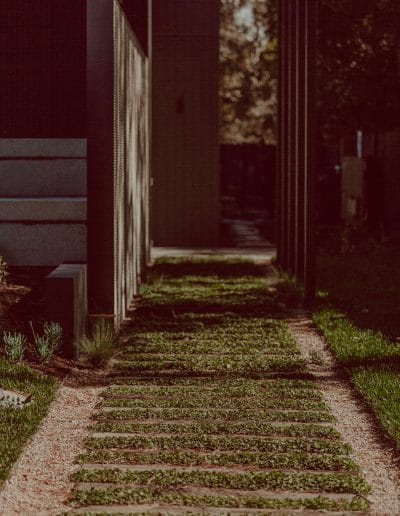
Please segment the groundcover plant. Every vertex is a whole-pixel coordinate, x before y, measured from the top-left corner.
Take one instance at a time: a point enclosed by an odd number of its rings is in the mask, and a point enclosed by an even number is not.
[[[142,302],[124,329],[110,375],[110,382],[95,413],[85,452],[78,458],[79,468],[72,478],[76,485],[70,502],[81,508],[93,506],[105,514],[123,505],[134,513],[145,512],[149,505],[165,514],[177,507],[195,513],[220,508],[254,509],[261,512],[277,509],[294,509],[345,511],[366,510],[369,489],[351,456],[351,450],[332,425],[334,419],[324,402],[309,373],[283,317],[293,300],[293,293],[286,287],[281,289],[270,269],[245,262],[218,259],[184,261],[171,259],[158,262],[152,271],[150,283],[142,290]]]

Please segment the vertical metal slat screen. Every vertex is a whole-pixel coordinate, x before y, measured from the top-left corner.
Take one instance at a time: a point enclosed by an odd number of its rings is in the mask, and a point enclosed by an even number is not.
[[[315,157],[316,135],[315,127],[316,105],[316,38],[317,0],[279,0],[279,95],[278,126],[278,181],[277,240],[278,262],[282,268],[295,276],[299,282],[304,285],[306,302],[311,305],[315,294]]]

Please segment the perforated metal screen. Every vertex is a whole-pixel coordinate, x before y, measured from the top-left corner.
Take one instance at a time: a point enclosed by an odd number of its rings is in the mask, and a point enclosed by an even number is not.
[[[146,231],[148,212],[148,63],[146,56],[142,53],[140,46],[118,2],[114,1],[114,8],[114,279],[115,283],[114,296],[115,311],[117,318],[124,315],[133,296],[138,293],[138,288],[146,263],[148,240]]]

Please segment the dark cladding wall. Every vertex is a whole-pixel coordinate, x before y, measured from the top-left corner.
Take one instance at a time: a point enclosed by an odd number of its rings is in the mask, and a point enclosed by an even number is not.
[[[86,63],[86,0],[0,0],[0,138],[47,138],[51,137],[64,138],[77,138],[86,136],[86,110],[85,103]]]
[[[151,193],[151,210],[152,236],[155,245],[172,246],[178,245],[199,246],[217,245],[219,241],[220,212],[219,207],[219,142],[218,138],[219,34],[219,0],[155,0],[153,4],[152,92],[152,174],[154,181]]]

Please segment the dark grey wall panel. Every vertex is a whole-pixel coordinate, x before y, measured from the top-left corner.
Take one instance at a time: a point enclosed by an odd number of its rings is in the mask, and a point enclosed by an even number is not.
[[[219,152],[218,129],[218,86],[219,82],[218,53],[218,33],[219,3],[215,0],[207,0],[186,2],[181,0],[156,0],[154,4],[152,87],[152,173],[154,182],[151,194],[152,236],[155,245],[174,246],[216,245],[219,241]]]
[[[1,79],[0,96],[0,138],[33,137],[86,137],[85,88],[86,60],[86,0],[1,0],[0,9],[0,75]]]

